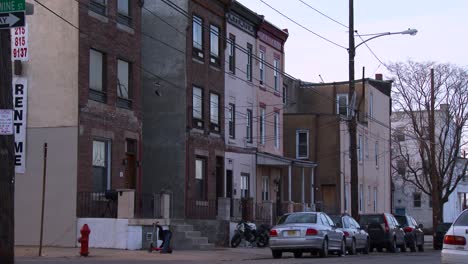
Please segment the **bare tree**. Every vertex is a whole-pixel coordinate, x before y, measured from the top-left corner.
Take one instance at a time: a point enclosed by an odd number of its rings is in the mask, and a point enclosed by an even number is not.
[[[434,227],[443,220],[443,204],[447,202],[450,195],[456,188],[459,182],[464,178],[468,164],[465,159],[461,159],[461,149],[467,143],[463,137],[468,118],[468,74],[467,69],[448,64],[440,64],[432,62],[421,63],[412,61],[404,63],[394,63],[388,66],[393,76],[393,92],[392,96],[394,113],[392,119],[402,126],[395,129],[392,138],[393,160],[392,164],[394,172],[406,183],[410,183],[422,192],[432,197],[437,189],[440,201],[433,201],[433,213]],[[434,68],[434,86],[435,108],[434,116],[435,134],[435,150],[436,164],[431,164],[431,144],[429,134],[431,115],[431,79],[430,72]],[[432,166],[435,166],[436,180],[431,179]]]

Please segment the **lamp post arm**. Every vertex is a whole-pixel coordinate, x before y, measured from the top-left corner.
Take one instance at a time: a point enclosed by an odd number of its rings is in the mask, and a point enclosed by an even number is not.
[[[396,34],[400,34],[398,33],[385,32],[387,33],[383,33],[379,35],[377,35],[367,39],[355,46],[355,50],[356,49],[361,45],[373,39],[384,36]]]

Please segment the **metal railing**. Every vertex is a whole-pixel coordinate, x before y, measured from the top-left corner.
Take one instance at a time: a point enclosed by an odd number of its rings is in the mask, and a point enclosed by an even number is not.
[[[163,206],[161,196],[162,198],[162,193],[135,193],[135,218],[151,219],[162,218],[163,214],[162,215]]]
[[[77,217],[86,218],[117,218],[117,211],[118,205],[117,194],[113,192],[78,192],[77,197]]]
[[[215,219],[217,215],[217,200],[195,200],[187,199],[186,202],[186,213],[187,218],[196,219]]]

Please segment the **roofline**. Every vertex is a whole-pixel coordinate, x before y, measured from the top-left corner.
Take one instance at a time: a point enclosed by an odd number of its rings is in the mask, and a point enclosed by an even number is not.
[[[334,85],[349,84],[349,81],[330,82],[328,83],[316,83],[310,82],[300,81],[302,86],[327,86]],[[393,83],[393,80],[378,80],[371,78],[365,78],[363,79],[357,79],[354,81],[355,83],[365,81],[370,82],[368,81],[372,81],[384,83]]]

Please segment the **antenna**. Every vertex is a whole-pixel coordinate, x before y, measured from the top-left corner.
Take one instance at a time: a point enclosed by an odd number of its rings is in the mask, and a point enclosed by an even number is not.
[[[321,75],[319,73],[319,76],[321,80],[322,83],[324,83],[324,81]]]

